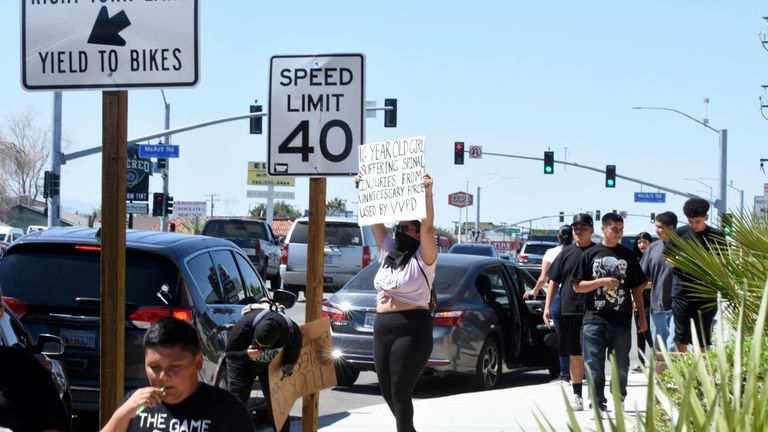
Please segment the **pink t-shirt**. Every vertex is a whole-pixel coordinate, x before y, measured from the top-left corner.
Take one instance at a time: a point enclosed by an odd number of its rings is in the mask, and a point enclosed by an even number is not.
[[[410,304],[419,305],[427,305],[431,297],[430,291],[435,275],[436,261],[430,265],[425,264],[418,250],[404,267],[395,269],[382,266],[378,271],[374,279],[374,285],[377,291],[377,301],[387,297]],[[395,246],[394,239],[388,235],[384,239],[379,256],[379,262],[383,264],[387,255]],[[424,272],[420,270],[419,265]]]

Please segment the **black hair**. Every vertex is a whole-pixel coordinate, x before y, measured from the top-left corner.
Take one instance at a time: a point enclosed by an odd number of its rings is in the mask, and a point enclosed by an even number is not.
[[[678,219],[675,213],[670,211],[666,211],[656,215],[656,221],[667,227],[672,227],[672,230],[676,228],[678,223]]]
[[[635,241],[636,242],[640,239],[644,239],[650,242],[654,241],[653,240],[652,235],[647,232],[641,232],[636,236]]]
[[[684,203],[683,210],[684,215],[688,218],[699,217],[706,216],[710,208],[709,202],[702,198],[690,198]]]
[[[168,348],[178,347],[187,352],[196,355],[201,351],[199,338],[196,330],[191,324],[186,321],[170,316],[166,316],[151,324],[144,336],[143,342],[145,351],[149,348],[157,346]]]
[[[420,232],[421,221],[419,220],[402,220],[404,221],[399,221],[398,223],[393,226],[393,232],[396,232],[399,222],[404,222],[414,225],[417,232]]]
[[[571,225],[563,225],[559,228],[557,236],[559,243],[565,246],[570,245],[573,241],[573,231]]]
[[[621,215],[618,213],[613,212],[609,212],[604,215],[603,216],[601,220],[602,226],[607,226],[611,224],[612,223],[623,223],[623,219]]]

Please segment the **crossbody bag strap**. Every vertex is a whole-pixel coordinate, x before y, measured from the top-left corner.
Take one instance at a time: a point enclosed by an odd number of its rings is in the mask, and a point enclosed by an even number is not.
[[[427,284],[430,289],[430,301],[428,306],[431,313],[436,309],[436,294],[434,288],[432,284],[430,284],[429,280],[425,272],[420,264],[418,260],[416,260],[417,265],[419,269],[424,277]]]

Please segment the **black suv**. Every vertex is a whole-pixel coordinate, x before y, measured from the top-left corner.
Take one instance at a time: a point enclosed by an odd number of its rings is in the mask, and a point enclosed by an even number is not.
[[[148,384],[144,368],[143,336],[150,323],[170,314],[190,321],[197,329],[201,339],[204,362],[200,380],[221,386],[226,375],[221,367],[227,331],[240,318],[242,305],[259,300],[268,294],[247,256],[235,244],[223,239],[174,233],[129,230],[126,235],[126,287],[125,386],[127,391]],[[97,230],[80,228],[58,228],[28,235],[10,246],[0,260],[0,282],[6,302],[34,337],[43,334],[59,335],[66,347],[62,359],[71,383],[74,410],[96,410],[99,402],[100,308],[100,241]],[[284,291],[274,294],[287,307],[291,307],[296,297]]]

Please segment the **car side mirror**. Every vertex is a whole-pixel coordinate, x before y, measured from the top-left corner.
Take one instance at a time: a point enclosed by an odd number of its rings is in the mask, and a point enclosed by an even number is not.
[[[64,347],[61,339],[57,336],[49,334],[40,334],[37,339],[37,345],[41,353],[50,356],[57,356],[63,354],[64,350]]]
[[[273,291],[272,296],[273,301],[283,306],[287,309],[291,308],[295,303],[297,299],[297,295],[289,291],[281,289]]]

